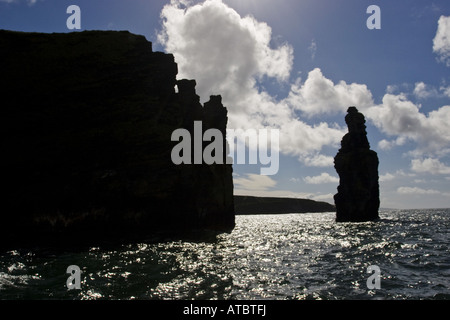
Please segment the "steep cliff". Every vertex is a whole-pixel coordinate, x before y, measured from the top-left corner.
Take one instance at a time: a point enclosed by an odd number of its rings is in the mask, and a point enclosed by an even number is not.
[[[200,229],[211,229],[219,232],[232,231],[234,224],[232,165],[174,165],[171,159],[171,149],[178,143],[171,141],[171,134],[176,129],[185,128],[192,132],[193,121],[203,121],[204,128],[217,128],[225,135],[227,120],[227,109],[222,105],[220,96],[214,96],[203,107],[195,91],[195,81],[177,80],[177,66],[172,55],[152,51],[152,45],[144,37],[125,32],[94,31],[60,34],[49,34],[0,31],[1,108],[2,192],[0,237],[3,244],[28,243],[45,239],[52,244],[59,239],[68,240],[126,238],[138,235],[149,236],[157,232],[181,232]]]
[[[348,127],[348,133],[343,137],[340,149],[334,160],[336,170],[340,178],[340,184],[338,187],[338,192],[334,197],[336,208],[336,222],[358,222],[375,220],[379,218],[378,212],[380,204],[379,195],[378,157],[375,151],[371,150],[367,136],[364,115],[359,112],[355,107],[350,107],[345,118],[346,123]]]

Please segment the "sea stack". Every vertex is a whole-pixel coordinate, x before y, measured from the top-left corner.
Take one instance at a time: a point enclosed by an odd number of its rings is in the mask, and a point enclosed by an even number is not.
[[[357,108],[352,106],[348,110],[345,119],[348,128],[348,132],[343,138],[341,144],[341,148],[334,159],[335,168],[340,178],[340,184],[338,187],[338,192],[334,197],[336,208],[336,222],[357,222],[372,221],[379,218],[378,212],[380,203],[379,196],[378,168],[379,162],[376,151],[370,150],[370,144],[368,142],[364,115],[357,110]]]

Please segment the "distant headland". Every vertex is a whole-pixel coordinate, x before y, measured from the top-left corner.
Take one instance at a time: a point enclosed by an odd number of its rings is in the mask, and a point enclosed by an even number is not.
[[[235,209],[236,215],[274,214],[302,213],[306,213],[335,212],[336,210],[335,206],[329,203],[316,201],[308,199],[286,198],[264,197],[240,196],[234,196]]]

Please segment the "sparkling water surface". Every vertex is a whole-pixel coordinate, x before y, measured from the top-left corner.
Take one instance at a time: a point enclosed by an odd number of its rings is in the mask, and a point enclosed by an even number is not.
[[[450,210],[446,209],[430,210],[388,210],[380,212],[381,221],[362,223],[334,223],[335,213],[237,216],[235,231],[208,241],[169,241],[157,243],[144,243],[126,244],[114,248],[92,247],[88,249],[55,253],[48,250],[14,250],[0,254],[0,299],[144,299],[253,300],[268,299],[272,300],[291,299],[450,299],[450,259],[448,247],[449,243]],[[68,276],[65,272],[69,265],[79,265],[81,272],[81,290],[67,290],[66,283]],[[368,289],[366,280],[373,275],[366,270],[370,265],[376,265],[381,269],[380,289]]]

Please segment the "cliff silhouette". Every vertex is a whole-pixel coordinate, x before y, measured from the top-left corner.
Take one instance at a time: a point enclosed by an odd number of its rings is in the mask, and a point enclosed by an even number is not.
[[[203,121],[203,129],[218,128],[225,138],[228,111],[222,104],[220,96],[213,96],[203,107],[195,90],[195,80],[177,80],[177,67],[173,55],[152,51],[152,44],[143,37],[126,32],[104,31],[89,31],[57,34],[29,33],[0,30],[1,109],[2,191],[0,237],[3,245],[30,244],[42,241],[55,245],[60,241],[82,242],[87,239],[125,239],[141,236],[147,237],[160,232],[176,233],[197,230],[212,230],[216,232],[230,232],[235,224],[232,173],[232,165],[174,165],[171,159],[171,149],[178,143],[170,141],[172,132],[180,128],[192,129],[194,121]]]
[[[304,213],[336,212],[335,206],[325,202],[316,201],[308,199],[287,198],[265,197],[239,196],[235,196],[235,209],[236,215],[270,214]]]

